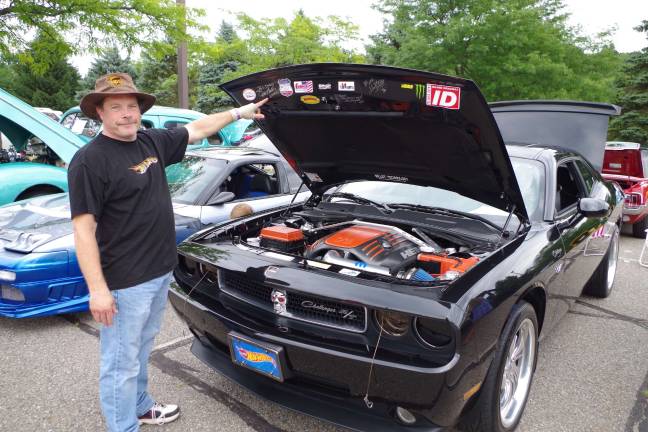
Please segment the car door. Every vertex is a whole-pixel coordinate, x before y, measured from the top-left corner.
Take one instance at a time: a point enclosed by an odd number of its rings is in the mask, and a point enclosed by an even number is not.
[[[555,221],[564,247],[565,255],[556,283],[559,289],[554,292],[563,300],[557,302],[558,308],[558,315],[565,313],[573,300],[581,294],[583,286],[588,281],[602,257],[595,246],[600,236],[599,228],[604,225],[602,218],[588,218],[578,211],[578,201],[582,198],[590,196],[594,185],[590,178],[587,184],[582,178],[576,163],[577,159],[562,160],[558,165],[556,175],[555,208]]]

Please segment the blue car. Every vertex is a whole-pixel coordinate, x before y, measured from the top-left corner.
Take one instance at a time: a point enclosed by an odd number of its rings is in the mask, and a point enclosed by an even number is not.
[[[79,268],[75,252],[68,194],[64,193],[39,197],[0,207],[0,316],[22,318],[84,311],[88,309],[88,290]],[[167,168],[167,175],[174,208],[177,243],[210,224],[228,220],[232,208],[239,203],[248,203],[255,212],[288,205],[295,198],[295,202],[301,202],[309,196],[310,192],[302,192],[295,196],[301,184],[301,180],[286,161],[276,153],[248,147],[211,147],[187,153],[183,161]]]

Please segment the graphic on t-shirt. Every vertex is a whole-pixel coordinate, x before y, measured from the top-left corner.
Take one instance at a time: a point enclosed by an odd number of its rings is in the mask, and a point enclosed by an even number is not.
[[[148,157],[143,161],[129,168],[129,169],[134,171],[138,173],[139,174],[145,174],[149,167],[154,164],[158,163],[158,159],[155,157]]]

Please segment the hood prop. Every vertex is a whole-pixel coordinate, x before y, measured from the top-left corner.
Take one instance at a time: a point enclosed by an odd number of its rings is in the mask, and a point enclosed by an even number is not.
[[[286,213],[292,206],[301,190],[301,189],[304,185],[304,181],[303,178],[298,188],[289,204],[281,215],[281,217],[284,217]]]
[[[508,237],[510,235],[508,231],[506,229],[508,226],[512,217],[512,216],[516,209],[516,205],[514,204],[513,203],[512,207],[502,228],[500,236],[497,243],[498,248],[501,244],[504,238]]]

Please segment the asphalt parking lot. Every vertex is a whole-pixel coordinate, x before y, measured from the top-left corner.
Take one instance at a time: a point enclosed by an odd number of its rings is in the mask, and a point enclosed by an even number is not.
[[[640,267],[637,261],[643,241],[624,234],[621,243],[617,278],[612,295],[607,299],[581,298],[541,345],[537,369],[529,403],[518,431],[603,431],[648,432],[648,294],[648,268]],[[98,365],[98,327],[87,313],[38,319],[14,320],[0,317],[0,431],[103,431],[97,389]],[[170,307],[151,358],[150,392],[162,402],[180,403],[183,413],[178,421],[162,427],[146,426],[141,430],[173,432],[186,431],[332,431],[341,429],[282,408],[259,398],[206,367],[188,351],[193,338]]]

